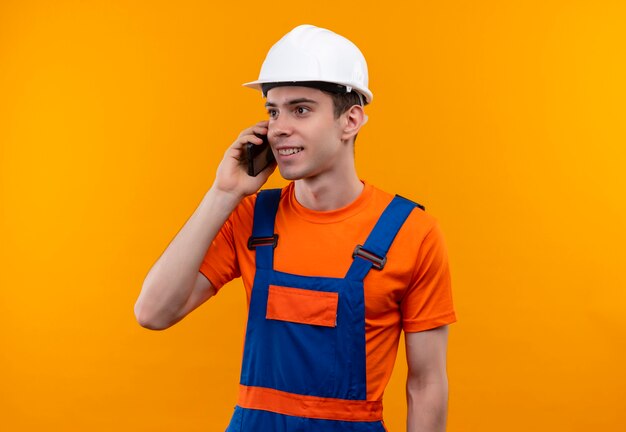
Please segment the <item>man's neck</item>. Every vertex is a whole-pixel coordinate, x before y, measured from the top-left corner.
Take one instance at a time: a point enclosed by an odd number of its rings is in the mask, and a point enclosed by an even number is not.
[[[298,202],[303,206],[309,209],[317,211],[326,211],[335,210],[346,206],[356,200],[361,193],[364,186],[355,172],[340,181],[336,179],[330,179],[312,178],[297,180],[295,182],[295,196]]]

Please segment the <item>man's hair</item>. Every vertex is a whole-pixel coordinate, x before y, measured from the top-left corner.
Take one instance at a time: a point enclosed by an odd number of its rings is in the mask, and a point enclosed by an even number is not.
[[[331,96],[333,100],[334,112],[335,118],[338,118],[351,107],[354,105],[360,105],[365,106],[367,103],[364,97],[359,95],[354,91],[346,93],[340,93],[324,92]]]
[[[345,93],[324,92],[331,96],[333,102],[334,112],[334,116],[336,120],[351,107],[354,105],[359,105],[363,106],[368,105],[364,97],[359,95],[354,91]],[[353,143],[355,143],[358,135],[358,132],[354,137]]]

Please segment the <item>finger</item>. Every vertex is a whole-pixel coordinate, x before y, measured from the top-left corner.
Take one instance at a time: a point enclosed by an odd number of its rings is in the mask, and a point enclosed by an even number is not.
[[[257,133],[264,135],[266,135],[268,131],[268,121],[262,121],[253,126],[252,126],[241,131],[238,138],[240,138],[246,135]]]
[[[259,145],[263,143],[263,139],[254,134],[250,134],[243,137],[242,136],[243,141],[243,145],[244,144],[249,142],[254,144]]]
[[[268,127],[265,127],[257,126],[253,128],[253,133],[263,135],[267,135],[269,130]]]
[[[266,134],[268,129],[269,123],[269,121],[265,120],[260,122],[259,122],[255,125],[252,128],[254,132],[255,133],[259,133]]]
[[[258,122],[244,130],[244,131],[257,129],[258,128],[266,128],[269,126],[269,122],[268,120],[265,120]]]

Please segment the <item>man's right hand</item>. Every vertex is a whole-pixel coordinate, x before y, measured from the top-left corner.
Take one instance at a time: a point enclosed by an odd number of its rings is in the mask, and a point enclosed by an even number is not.
[[[254,134],[267,135],[268,131],[268,121],[262,121],[242,131],[238,137],[226,151],[223,159],[218,167],[215,180],[213,187],[217,191],[229,194],[239,200],[258,191],[277,167],[275,166],[270,166],[254,177],[247,174],[247,166],[242,162],[245,152],[245,147],[248,142],[255,144],[261,144],[263,140]]]

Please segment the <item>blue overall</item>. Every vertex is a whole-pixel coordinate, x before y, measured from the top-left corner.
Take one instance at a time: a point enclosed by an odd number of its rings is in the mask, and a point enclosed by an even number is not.
[[[281,193],[280,189],[260,191],[255,206],[252,236],[248,246],[256,250],[256,271],[250,302],[240,383],[243,390],[272,396],[273,401],[276,395],[301,407],[298,415],[286,410],[266,408],[263,397],[257,397],[257,403],[242,403],[242,394],[226,432],[382,432],[386,430],[382,421],[382,406],[380,401],[366,401],[366,368],[364,279],[372,267],[381,271],[385,264],[387,252],[398,231],[412,210],[419,205],[396,195],[382,214],[364,244],[356,247],[353,261],[344,278],[314,277],[284,273],[273,269],[274,248],[277,247],[278,238],[273,229]],[[335,322],[320,325],[277,319],[268,319],[268,299],[273,295],[271,287],[280,287],[276,295],[293,290],[296,295],[289,297],[314,304],[318,295],[335,297],[336,309]],[[327,401],[334,407],[342,406],[341,412],[324,411]],[[354,408],[357,414],[343,416]],[[308,405],[316,407],[309,416]],[[312,291],[310,298],[305,295]]]

